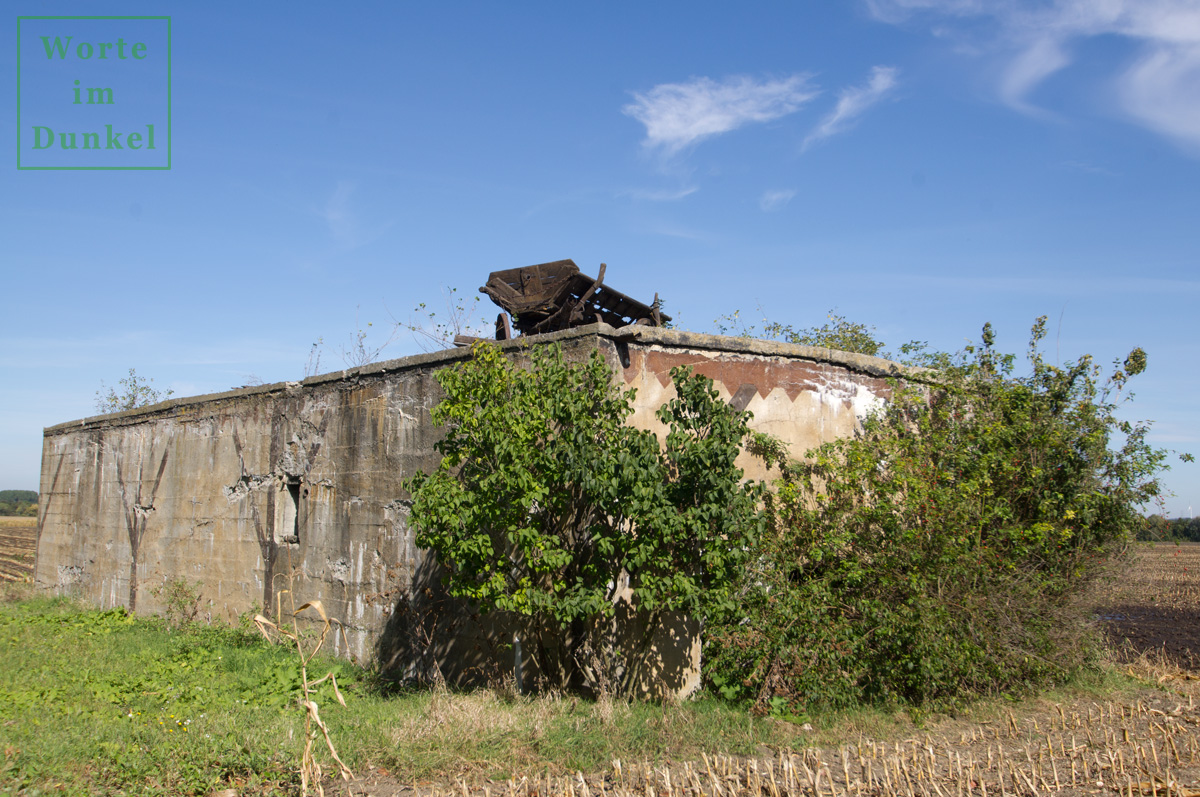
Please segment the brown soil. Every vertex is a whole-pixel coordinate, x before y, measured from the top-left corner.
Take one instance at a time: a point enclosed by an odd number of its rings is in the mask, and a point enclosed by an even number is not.
[[[1200,671],[1200,545],[1192,544],[1181,545],[1158,543],[1140,547],[1127,574],[1114,584],[1110,598],[1098,612],[1105,623],[1118,660],[1130,661],[1148,653],[1160,654],[1167,664],[1193,671]]]
[[[14,581],[23,582],[32,580],[36,552],[37,518],[0,517],[0,581]]]

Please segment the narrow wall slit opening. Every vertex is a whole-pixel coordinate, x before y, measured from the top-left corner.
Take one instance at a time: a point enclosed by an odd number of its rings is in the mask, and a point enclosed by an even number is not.
[[[299,544],[299,512],[300,484],[298,480],[289,480],[283,484],[279,501],[282,514],[277,525],[280,543],[289,544]]]

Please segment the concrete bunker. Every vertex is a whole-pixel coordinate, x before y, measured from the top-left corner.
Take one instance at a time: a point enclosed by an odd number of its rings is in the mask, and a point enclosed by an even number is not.
[[[230,621],[251,608],[270,609],[283,579],[306,600],[318,598],[348,633],[335,641],[335,652],[421,679],[443,674],[451,683],[469,684],[512,669],[511,637],[488,619],[447,604],[436,563],[414,544],[401,480],[436,465],[438,432],[428,414],[441,395],[434,373],[471,355],[462,348],[394,360],[290,382],[167,401],[151,407],[60,424],[44,430],[36,580],[39,587],[106,607],[121,606],[149,614],[164,610],[148,588],[175,577],[197,582],[215,617]],[[670,368],[686,364],[712,379],[723,398],[754,414],[753,427],[781,437],[796,453],[854,430],[859,417],[889,394],[888,377],[901,375],[898,365],[878,358],[796,345],[687,333],[639,323],[620,327],[594,323],[497,343],[512,357],[531,347],[558,343],[573,361],[599,348],[620,381],[638,390],[632,424],[663,433],[653,412],[672,395]],[[682,620],[656,640],[662,659],[637,679],[644,689],[688,692],[698,684],[699,640]],[[750,477],[761,477],[756,461],[747,457],[741,464]]]

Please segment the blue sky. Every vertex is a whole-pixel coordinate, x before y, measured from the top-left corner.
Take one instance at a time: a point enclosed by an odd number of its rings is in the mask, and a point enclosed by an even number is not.
[[[0,191],[4,308],[0,323],[0,488],[37,489],[42,427],[92,414],[100,380],[113,385],[131,367],[180,396],[302,377],[312,343],[324,340],[323,370],[336,370],[358,327],[410,320],[418,302],[441,310],[446,289],[471,298],[492,270],[570,257],[591,274],[605,261],[609,285],[647,301],[657,291],[681,327],[710,333],[721,314],[817,326],[830,310],[871,325],[893,346],[914,338],[955,351],[992,321],[1002,348],[1022,352],[1035,317],[1049,315],[1048,359],[1065,361],[1089,352],[1104,364],[1141,345],[1150,356],[1127,416],[1153,419],[1157,445],[1200,454],[1200,352],[1194,312],[1200,292],[1200,4],[1194,0],[1092,0],[1085,2],[876,0],[844,3],[626,3],[582,4],[352,3],[9,3],[8,41],[16,42],[18,15],[171,15],[172,168],[168,171],[18,171],[16,113],[0,139],[11,161]],[[81,111],[131,125],[159,99],[151,60],[107,67],[141,71],[114,108]],[[22,101],[52,103],[78,68],[97,81],[99,62],[32,66],[26,61]],[[1173,462],[1167,510],[1178,516],[1200,508],[1200,465]],[[385,357],[421,350],[407,333],[387,347]],[[17,81],[0,81],[1,107],[17,108]],[[61,32],[91,41],[116,28],[79,26]],[[161,55],[161,38],[145,33],[151,55]],[[496,315],[485,298],[479,316]]]

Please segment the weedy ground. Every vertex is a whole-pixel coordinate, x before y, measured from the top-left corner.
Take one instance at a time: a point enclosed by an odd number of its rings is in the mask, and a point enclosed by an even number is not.
[[[296,705],[301,673],[293,651],[265,643],[256,631],[195,625],[175,630],[159,619],[127,616],[123,610],[91,611],[63,599],[29,598],[26,593],[0,603],[0,793],[107,793],[208,794],[230,788],[246,794],[298,791],[297,769],[303,749],[304,714]],[[348,705],[339,706],[327,681],[315,696],[339,753],[352,770],[426,783],[448,777],[500,778],[519,772],[601,771],[615,758],[634,760],[682,759],[724,751],[746,755],[765,745],[779,745],[795,734],[788,726],[759,719],[715,701],[667,705],[581,700],[569,697],[522,698],[503,689],[462,694],[424,690],[389,694],[367,673],[341,661],[326,660],[314,672],[333,670]]]
[[[389,693],[382,682],[344,662],[326,661],[313,671],[334,670],[348,705],[340,707],[326,685],[315,695],[339,752],[357,778],[348,784],[328,780],[325,789],[347,795],[444,794],[598,797],[633,795],[808,795],[812,797],[1014,797],[1048,792],[1200,797],[1200,685],[1184,632],[1136,637],[1123,633],[1136,613],[1167,607],[1200,637],[1200,547],[1147,547],[1131,575],[1116,582],[1101,615],[1110,617],[1117,644],[1112,662],[1061,690],[1034,698],[981,701],[948,716],[872,709],[810,718],[811,727],[757,717],[712,698],[667,705],[558,696],[521,697],[504,688],[467,693],[427,690]],[[301,675],[293,651],[265,643],[252,627],[226,628],[191,623],[177,630],[161,620],[82,608],[68,601],[32,597],[30,586],[9,584],[0,607],[0,794],[297,794],[305,713],[295,704]]]

